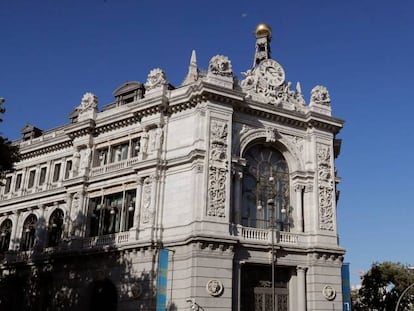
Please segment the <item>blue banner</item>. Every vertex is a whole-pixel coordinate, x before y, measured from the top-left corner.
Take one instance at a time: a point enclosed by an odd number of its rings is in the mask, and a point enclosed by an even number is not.
[[[343,306],[343,310],[346,311],[351,311],[352,306],[351,305],[351,297],[350,278],[349,263],[343,263],[342,268],[342,286]]]
[[[168,259],[169,251],[165,249],[161,249],[159,254],[158,271],[157,285],[156,304],[156,311],[165,311],[167,308],[167,290],[168,268]]]

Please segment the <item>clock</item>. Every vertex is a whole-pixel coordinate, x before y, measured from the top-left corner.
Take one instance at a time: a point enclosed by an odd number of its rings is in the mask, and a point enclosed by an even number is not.
[[[277,87],[281,85],[282,85],[285,80],[285,73],[281,65],[276,62],[275,60],[271,59],[264,59],[259,65],[259,73],[262,79],[264,79],[269,86],[273,87]]]

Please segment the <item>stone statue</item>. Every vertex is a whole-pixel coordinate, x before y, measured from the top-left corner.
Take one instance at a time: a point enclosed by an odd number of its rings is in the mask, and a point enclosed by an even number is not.
[[[209,63],[208,73],[212,73],[212,74],[221,76],[232,77],[233,75],[232,66],[230,60],[225,56],[221,55],[217,55],[213,57],[212,58]]]
[[[329,106],[331,102],[328,90],[327,89],[325,86],[317,85],[311,91],[311,103],[319,104]]]
[[[159,127],[158,126],[155,130],[155,150],[159,150],[161,148],[162,144],[163,134],[163,130]]]
[[[91,153],[91,149],[90,148],[86,148],[81,151],[81,160],[80,167],[82,170],[88,168],[89,164],[90,157]]]
[[[147,91],[154,89],[163,85],[167,83],[165,72],[159,68],[154,68],[156,69],[151,70],[149,74],[148,75],[146,84],[145,82],[145,87]]]
[[[141,138],[141,152],[144,154],[146,154],[148,150],[149,133],[145,131],[144,131]]]
[[[81,113],[88,110],[97,109],[98,105],[98,97],[93,94],[89,92],[88,92],[84,94],[82,98],[81,103],[78,107]]]

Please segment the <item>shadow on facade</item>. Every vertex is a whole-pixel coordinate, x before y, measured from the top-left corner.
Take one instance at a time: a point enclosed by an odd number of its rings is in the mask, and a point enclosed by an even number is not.
[[[15,244],[17,250],[3,253],[0,281],[0,310],[17,311],[51,311],[88,310],[114,311],[119,310],[155,310],[154,264],[149,272],[142,268],[138,274],[134,269],[134,255],[139,255],[136,249],[122,249],[113,243],[107,243],[101,246],[85,244],[87,240],[76,234],[62,239],[56,247],[48,247],[49,230],[44,219],[40,218],[36,225],[36,235],[25,242],[20,239],[11,242]],[[145,251],[151,253],[155,264],[157,253],[156,248],[149,247]],[[32,248],[28,250],[22,250],[22,243],[31,243]],[[176,310],[173,305],[169,310]],[[75,229],[73,233],[82,231]]]

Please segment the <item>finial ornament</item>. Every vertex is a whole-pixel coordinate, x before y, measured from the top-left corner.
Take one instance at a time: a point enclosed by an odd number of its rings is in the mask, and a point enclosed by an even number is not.
[[[270,39],[269,40],[271,39],[272,31],[270,26],[265,23],[259,23],[261,24],[257,25],[255,32],[256,38],[262,37],[266,37]]]

